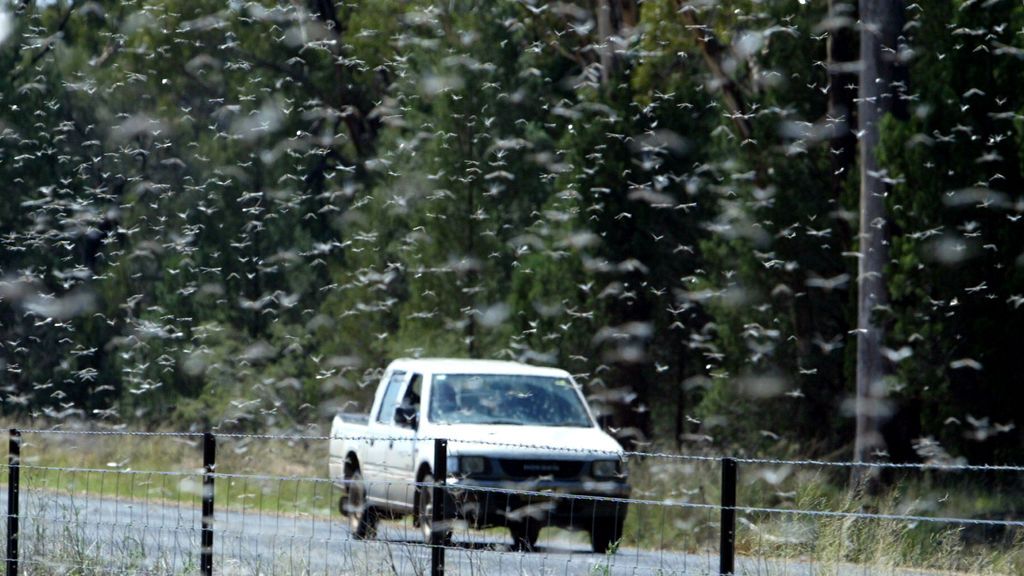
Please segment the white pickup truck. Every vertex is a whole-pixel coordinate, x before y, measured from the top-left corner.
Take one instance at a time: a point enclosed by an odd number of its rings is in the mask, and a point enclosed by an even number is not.
[[[338,508],[348,518],[355,538],[373,538],[379,518],[399,518],[410,514],[428,542],[431,532],[434,439],[447,439],[446,513],[473,528],[504,526],[510,530],[515,550],[532,550],[542,527],[550,526],[588,531],[593,551],[605,554],[621,537],[630,490],[622,447],[598,427],[578,386],[565,370],[498,361],[448,359],[402,359],[392,362],[383,375],[369,415],[338,414],[333,420],[329,462],[330,479],[344,490]],[[442,530],[450,537],[450,526]]]

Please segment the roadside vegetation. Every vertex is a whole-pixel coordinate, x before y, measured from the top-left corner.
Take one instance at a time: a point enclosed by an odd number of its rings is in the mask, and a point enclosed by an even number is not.
[[[846,486],[848,469],[740,464],[737,506],[795,512],[738,512],[737,555],[755,560],[772,574],[795,562],[814,563],[816,573],[833,574],[844,565],[868,566],[874,574],[884,570],[912,568],[974,574],[1019,574],[1024,568],[1024,529],[975,526],[936,522],[859,518],[855,514],[983,519],[1019,519],[1020,500],[996,481],[946,472],[907,472],[890,479],[877,494],[850,493]],[[632,508],[627,519],[625,545],[655,547],[661,542],[696,549],[718,549],[719,511],[681,507],[668,511]],[[717,462],[694,463],[657,461],[651,459],[631,467],[636,497],[706,505],[720,502],[720,469]],[[829,517],[803,513],[815,511],[849,513],[849,517]]]
[[[828,574],[848,565],[887,569],[913,568],[971,574],[1020,574],[1024,568],[1024,530],[940,523],[741,511],[738,515],[737,551],[742,561],[755,562],[778,571],[793,563],[813,564],[817,573]],[[157,504],[199,508],[202,492],[201,442],[196,438],[137,436],[24,435],[22,488],[35,494],[47,492],[97,496]],[[1019,513],[1017,500],[994,481],[987,485],[975,476],[945,472],[904,472],[886,482],[888,487],[876,495],[850,494],[845,487],[846,468],[741,465],[738,503],[740,507],[987,519],[1013,518]],[[327,457],[325,441],[220,438],[218,445],[217,471],[228,476],[216,480],[217,512],[239,512],[261,516],[337,518],[342,523],[336,506],[342,491],[324,480]],[[650,457],[630,461],[634,499],[666,502],[666,506],[631,504],[620,548],[688,552],[716,566],[720,515],[713,507],[719,502],[720,470],[718,462],[673,460]],[[545,528],[539,541],[586,544],[586,535]],[[494,529],[488,532],[500,540],[507,539],[506,530]],[[407,533],[414,542],[419,535],[405,519]]]
[[[802,444],[806,457],[853,450],[856,377],[859,211],[857,9],[854,2],[617,0],[566,3],[378,0],[337,9],[331,1],[109,0],[3,0],[0,14],[0,124],[0,222],[0,379],[5,417],[90,420],[119,425],[255,431],[302,425],[367,400],[380,369],[397,356],[439,356],[517,359],[569,369],[626,443],[654,442],[697,450]],[[991,463],[1019,461],[1022,443],[1016,337],[1024,326],[1021,215],[1024,205],[1021,30],[1024,8],[1016,3],[956,1],[900,10],[907,32],[895,47],[905,76],[877,100],[903,103],[879,122],[876,180],[883,180],[889,255],[880,276],[890,297],[878,306],[885,394],[878,399],[888,459],[919,461],[915,445],[929,438],[955,458]]]

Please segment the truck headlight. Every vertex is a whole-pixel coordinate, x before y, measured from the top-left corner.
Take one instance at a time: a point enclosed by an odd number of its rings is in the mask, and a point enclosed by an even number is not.
[[[616,460],[599,460],[592,463],[591,471],[593,478],[614,478],[620,476],[620,461]]]
[[[486,463],[484,457],[474,456],[464,456],[460,458],[459,468],[459,472],[464,475],[482,474],[486,468]]]

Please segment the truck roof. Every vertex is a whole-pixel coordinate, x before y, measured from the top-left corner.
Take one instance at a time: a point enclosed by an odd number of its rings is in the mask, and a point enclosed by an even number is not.
[[[535,366],[513,361],[451,358],[401,358],[395,360],[391,363],[390,368],[412,371],[422,371],[435,374],[439,373],[462,374],[516,374],[557,377],[567,377],[568,373],[564,370],[558,368]]]

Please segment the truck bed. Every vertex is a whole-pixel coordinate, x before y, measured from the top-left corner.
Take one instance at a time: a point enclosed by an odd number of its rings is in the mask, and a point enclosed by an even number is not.
[[[362,426],[367,426],[369,422],[369,413],[340,413],[338,415],[344,423]]]

